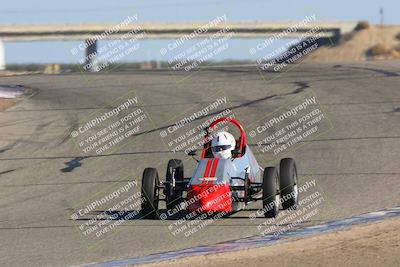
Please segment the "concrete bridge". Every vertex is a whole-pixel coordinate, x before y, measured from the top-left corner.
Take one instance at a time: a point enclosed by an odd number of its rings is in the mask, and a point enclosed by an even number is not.
[[[133,36],[128,34],[135,28],[135,34],[145,33],[142,39],[177,39],[191,34],[208,23],[130,23],[123,25],[119,25],[118,31],[111,31],[109,30],[115,28],[116,24],[59,24],[37,25],[0,25],[0,69],[4,68],[5,64],[4,60],[5,56],[2,42],[20,42],[43,41],[61,41],[82,40],[86,42],[86,56],[96,54],[98,40],[107,40],[129,38]],[[266,38],[286,31],[284,38],[295,38],[301,36],[313,36],[307,33],[317,27],[321,33],[323,38],[330,38],[334,40],[338,39],[341,35],[354,29],[356,22],[316,22],[310,20],[293,30],[294,25],[299,25],[299,22],[290,21],[286,22],[228,22],[224,21],[216,24],[204,31],[197,31],[197,34],[192,38],[204,38],[216,33],[221,32],[221,38],[225,34],[221,31],[228,28],[230,32],[234,32],[234,38]]]

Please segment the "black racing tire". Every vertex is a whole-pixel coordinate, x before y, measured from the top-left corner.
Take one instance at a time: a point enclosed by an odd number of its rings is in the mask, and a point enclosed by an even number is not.
[[[167,209],[172,209],[181,203],[183,200],[182,195],[183,197],[183,191],[175,191],[171,184],[173,171],[175,171],[175,176],[174,174],[175,182],[180,182],[184,180],[184,172],[183,163],[181,160],[177,159],[170,159],[167,166],[166,177],[166,203]]]
[[[142,180],[141,192],[143,201],[141,205],[141,211],[144,218],[157,218],[158,202],[159,202],[158,197],[158,193],[159,179],[157,170],[154,168],[146,168],[143,173]]]
[[[277,201],[277,197],[279,190],[279,177],[277,168],[273,167],[268,167],[264,169],[263,180],[263,206],[264,216],[267,218],[274,218],[278,215],[279,211],[279,202]]]
[[[285,158],[280,161],[280,184],[282,203],[282,209],[296,209],[298,204],[298,200],[297,177],[297,170],[295,160],[291,158]]]

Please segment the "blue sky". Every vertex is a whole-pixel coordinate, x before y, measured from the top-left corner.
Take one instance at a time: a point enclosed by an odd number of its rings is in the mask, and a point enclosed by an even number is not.
[[[318,20],[331,21],[349,21],[368,20],[371,24],[379,23],[379,8],[384,7],[385,24],[400,24],[400,17],[398,13],[400,9],[400,0],[363,0],[342,0],[330,1],[312,0],[308,1],[288,0],[271,1],[267,0],[171,0],[167,1],[163,0],[131,1],[123,0],[113,1],[96,1],[92,0],[80,1],[75,0],[63,1],[55,1],[43,0],[39,1],[25,0],[15,0],[13,1],[3,1],[0,6],[0,24],[30,24],[53,23],[76,23],[119,22],[129,15],[137,14],[140,21],[172,22],[205,21],[225,14],[230,21],[252,21],[257,20],[264,21],[297,20],[303,19],[307,15],[316,14]],[[21,43],[5,43],[7,63],[22,63],[35,62],[39,63],[56,62],[64,62],[75,63],[78,59],[70,54],[70,48],[78,46],[79,42],[43,42]],[[231,40],[229,50],[216,57],[217,60],[228,59],[249,59],[248,49],[261,40]],[[158,51],[169,40],[147,40],[141,42],[141,52],[127,57],[125,61],[140,61],[150,59],[157,59]]]

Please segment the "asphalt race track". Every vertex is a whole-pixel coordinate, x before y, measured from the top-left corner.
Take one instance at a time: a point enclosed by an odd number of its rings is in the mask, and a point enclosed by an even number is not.
[[[149,254],[226,241],[259,234],[257,225],[266,220],[261,217],[251,221],[248,216],[262,204],[256,202],[246,210],[216,221],[187,238],[181,235],[174,236],[168,229],[171,221],[132,218],[114,229],[111,234],[94,241],[83,238],[79,230],[80,221],[70,219],[77,207],[85,206],[94,195],[112,191],[117,181],[140,180],[143,169],[149,166],[159,167],[160,176],[164,176],[168,158],[182,158],[183,154],[170,152],[160,136],[160,130],[165,130],[172,118],[196,105],[202,104],[208,97],[217,93],[229,97],[229,107],[245,125],[250,124],[300,95],[312,91],[318,98],[333,126],[330,131],[314,137],[298,149],[288,154],[297,160],[300,183],[304,183],[307,177],[314,177],[326,200],[314,216],[297,227],[333,220],[400,205],[400,89],[400,60],[336,65],[296,65],[280,73],[268,72],[262,73],[254,67],[225,67],[205,69],[190,75],[181,71],[173,75],[167,70],[147,70],[91,74],[33,75],[0,78],[0,84],[9,85],[21,84],[34,89],[35,94],[0,115],[0,266],[67,266]],[[89,115],[103,108],[112,108],[113,100],[134,91],[151,120],[149,128],[119,150],[88,158],[82,158],[83,153],[76,149],[69,135]],[[185,174],[189,177],[196,163],[190,159],[185,161]],[[264,166],[276,163],[267,163],[264,157],[259,157],[259,163]]]

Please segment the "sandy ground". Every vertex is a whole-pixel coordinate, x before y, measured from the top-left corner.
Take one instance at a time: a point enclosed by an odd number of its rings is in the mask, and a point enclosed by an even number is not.
[[[1,71],[0,72],[0,77],[13,76],[23,75],[38,74],[42,73],[42,71],[13,71],[3,70]]]
[[[396,35],[400,33],[400,26],[371,26],[370,28],[362,30],[358,32],[354,32],[343,38],[336,46],[330,47],[322,47],[313,52],[305,58],[304,62],[347,62],[354,61],[392,59],[398,58],[397,53],[390,55],[384,56],[368,57],[366,54],[369,49],[378,44],[384,45],[386,47],[394,50],[400,46],[400,39],[396,38]]]
[[[3,111],[12,106],[16,104],[19,100],[17,99],[12,99],[0,98],[0,111]]]
[[[202,267],[253,266],[257,267],[266,266],[294,266],[298,267],[319,266],[400,266],[400,219],[392,219],[373,224],[359,226],[344,230],[327,234],[319,235],[293,241],[281,243],[273,246],[227,253],[196,257],[154,264],[142,265],[147,267],[176,266],[183,266]]]

